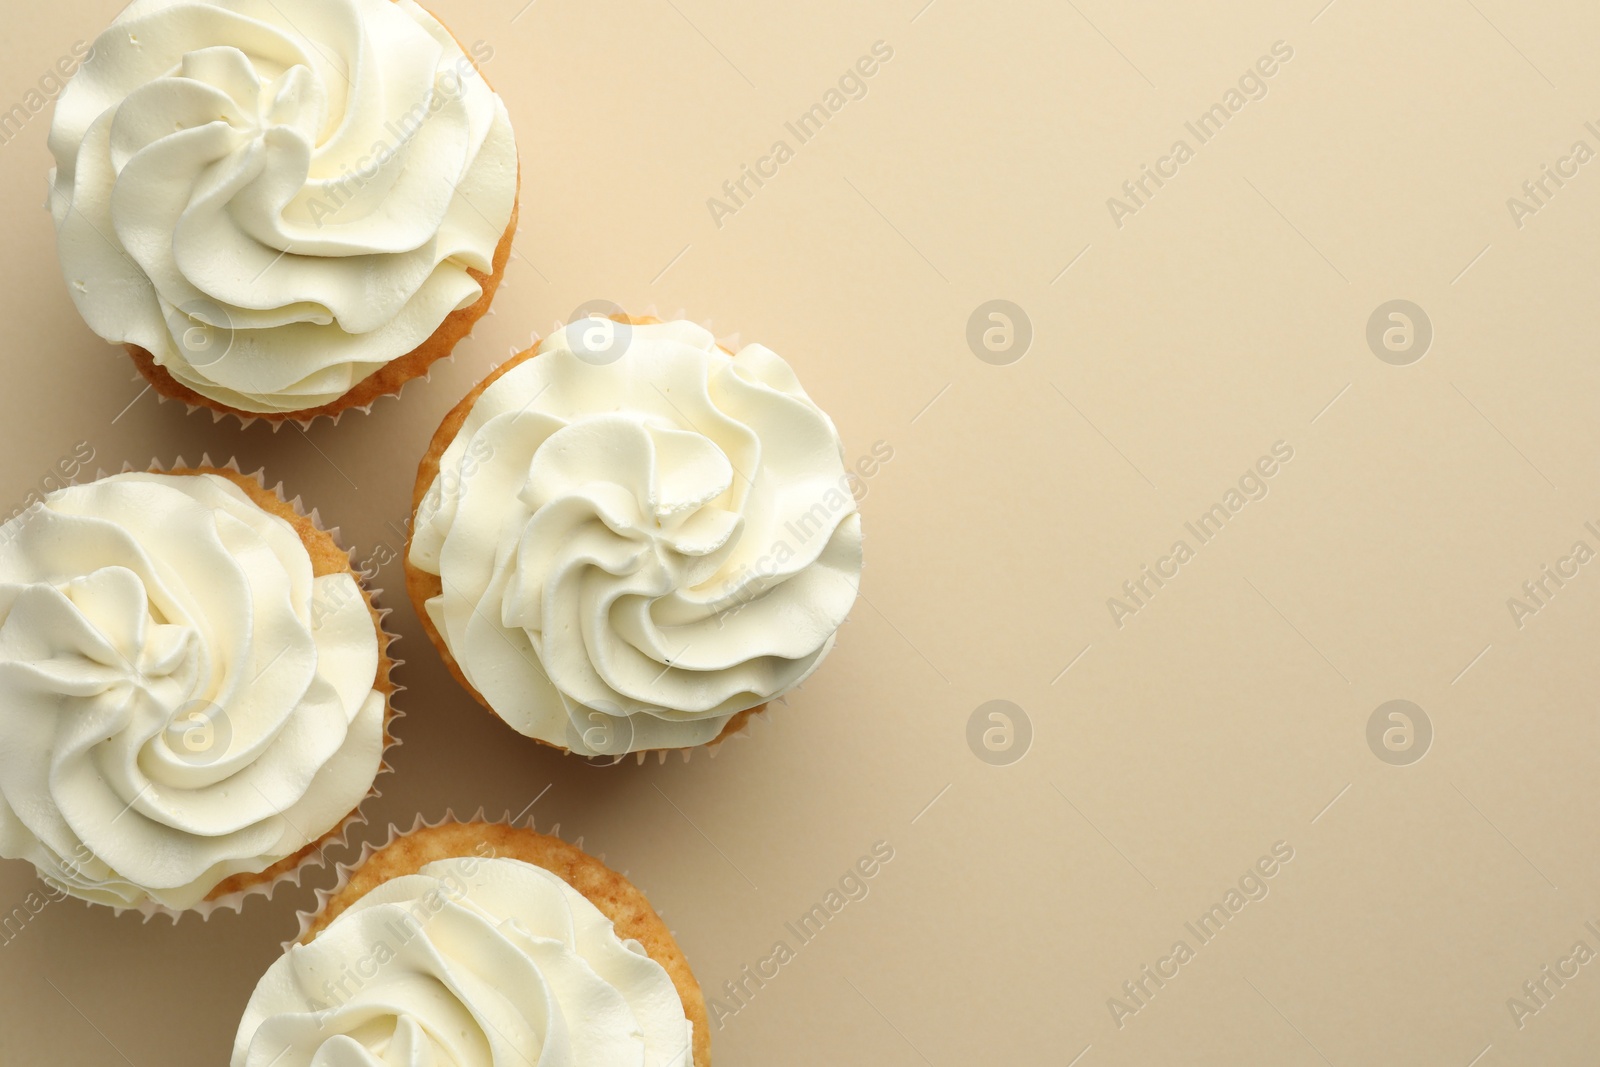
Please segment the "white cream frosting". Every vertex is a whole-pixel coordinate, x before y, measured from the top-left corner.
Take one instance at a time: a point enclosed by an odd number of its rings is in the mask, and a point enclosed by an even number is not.
[[[308,944],[294,946],[268,969],[246,1008],[234,1047],[231,1067],[686,1067],[692,1063],[692,1027],[671,979],[635,940],[623,940],[595,905],[548,870],[512,859],[468,857],[429,863],[418,873],[384,882],[342,913]]]
[[[507,110],[444,27],[412,0],[135,0],[95,42],[92,55],[59,98],[49,144],[57,162],[50,200],[65,279],[87,324],[109,342],[140,345],[183,386],[238,410],[263,413],[307,410],[335,400],[377,369],[423,344],[451,312],[475,303],[483,291],[468,269],[492,274],[492,258],[514,211],[519,169]]]
[[[409,562],[442,580],[442,593],[425,604],[430,618],[473,687],[519,732],[591,756],[710,743],[734,714],[775,698],[805,680],[829,650],[857,595],[862,564],[860,520],[836,429],[776,353],[754,344],[729,357],[697,324],[681,322],[626,328],[612,363],[574,354],[594,320],[561,330],[485,390],[441,458],[440,472],[418,509]]]
[[[335,828],[368,794],[383,759],[386,699],[378,690],[379,637],[363,594],[349,573],[315,577],[308,552],[291,524],[259,508],[238,486],[221,476],[130,473],[60,490],[0,529],[0,856],[31,860],[48,883],[83,899],[123,907],[191,908],[231,875],[260,872]]]

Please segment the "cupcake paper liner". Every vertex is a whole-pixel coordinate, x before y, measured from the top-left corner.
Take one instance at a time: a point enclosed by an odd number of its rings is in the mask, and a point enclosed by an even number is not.
[[[657,765],[665,765],[673,753],[681,753],[681,762],[690,763],[695,754],[703,752],[708,759],[716,759],[723,746],[735,741],[753,740],[752,733],[755,723],[759,721],[764,724],[761,729],[769,729],[771,724],[766,717],[773,703],[787,705],[787,693],[743,712],[736,713],[722,733],[709,742],[699,745],[673,749],[650,749],[627,754],[634,757],[636,765],[645,765],[651,756],[655,756]],[[593,763],[593,758],[577,757]],[[564,755],[573,756],[572,752],[563,750]]]
[[[275,418],[259,413],[249,413],[233,409],[223,409],[190,402],[164,394],[136,372],[133,381],[149,386],[160,405],[179,404],[184,405],[186,417],[201,412],[210,414],[213,426],[226,420],[236,422],[239,429],[246,430],[258,422],[266,424],[275,435],[291,424],[305,433],[322,420],[336,427],[347,414],[370,415],[374,407],[381,401],[398,401],[410,386],[430,383],[436,368],[457,361],[456,349],[473,337],[470,332],[449,353],[431,362],[425,371],[400,383],[394,391],[380,394],[363,404],[354,404],[331,413],[319,413],[306,417],[294,416]],[[492,307],[479,321],[496,314]]]
[[[571,841],[561,835],[559,822],[544,830],[536,829],[534,816],[526,809],[520,816],[513,816],[507,808],[498,819],[489,819],[481,805],[473,816],[465,819],[456,816],[452,808],[447,808],[440,818],[429,822],[419,811],[409,829],[403,829],[391,822],[384,840],[380,843],[363,842],[359,854],[354,860],[336,862],[336,881],[329,888],[316,888],[316,906],[310,909],[301,909],[296,913],[297,929],[292,938],[282,943],[284,953],[305,941],[309,933],[326,912],[329,902],[348,887],[352,877],[376,854],[390,847],[400,840],[424,830],[431,830],[448,825],[467,825],[479,823],[515,830],[532,831],[561,839],[579,850],[584,850],[583,836]],[[594,858],[606,864],[605,853],[589,853]],[[632,882],[626,869],[617,872]]]
[[[159,405],[182,404],[188,417],[200,411],[210,414],[213,426],[226,420],[236,421],[240,430],[248,429],[259,421],[268,425],[274,435],[291,424],[306,433],[321,420],[337,427],[346,414],[353,412],[366,416],[381,401],[399,401],[410,386],[430,384],[436,368],[457,362],[459,348],[471,340],[479,323],[498,314],[497,305],[502,294],[511,287],[505,280],[502,271],[502,279],[489,308],[474,324],[472,329],[447,354],[432,361],[423,372],[400,383],[394,391],[380,394],[363,404],[349,406],[331,413],[318,413],[305,418],[297,417],[272,418],[263,414],[214,407],[190,402],[166,395],[136,371],[130,380],[137,384],[141,383],[154,393]],[[514,251],[511,258],[518,258]]]
[[[419,380],[428,381],[436,364],[453,358],[461,345],[469,341],[482,321],[495,313],[494,305],[502,292],[511,260],[515,255],[514,240],[520,224],[521,169],[519,164],[516,193],[511,216],[494,252],[491,264],[493,271],[480,278],[487,304],[472,319],[445,352],[426,359],[419,370],[360,402],[341,403],[352,393],[363,392],[366,383],[395,364],[414,359],[437,343],[441,335],[452,332],[456,316],[477,306],[452,311],[418,348],[398,356],[355,383],[342,396],[308,411],[281,413],[252,413],[230,407],[218,401],[210,401],[172,379],[148,352],[130,344],[121,346],[136,365],[135,380],[144,382],[163,404],[169,401],[184,404],[187,415],[201,409],[212,413],[213,425],[229,417],[236,419],[242,430],[259,421],[270,424],[275,433],[286,424],[296,424],[303,432],[321,419],[328,419],[336,426],[346,413],[353,410],[368,415],[376,402],[389,398],[398,399],[408,385]],[[193,400],[169,394],[141,368],[145,361],[176,387],[199,399]]]
[[[364,403],[350,405],[333,412],[320,412],[304,417],[297,414],[275,418],[262,413],[250,413],[238,410],[198,404],[164,394],[142,375],[136,372],[132,380],[147,386],[155,396],[159,405],[180,404],[184,406],[186,416],[192,416],[197,412],[204,412],[210,415],[214,426],[226,420],[236,422],[239,429],[246,430],[259,421],[268,425],[274,435],[291,424],[306,433],[321,420],[337,427],[347,414],[354,412],[364,416],[369,415],[380,401],[399,401],[407,389],[413,385],[430,383],[435,369],[456,361],[459,347],[471,340],[478,324],[497,313],[492,305],[475,323],[471,331],[452,347],[450,352],[430,362],[424,371],[403,381],[392,391],[379,394]],[[503,283],[497,289],[496,300],[505,287]]]

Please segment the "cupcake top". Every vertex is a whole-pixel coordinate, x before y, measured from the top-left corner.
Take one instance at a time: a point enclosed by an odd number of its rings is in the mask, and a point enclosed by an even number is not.
[[[332,402],[374,371],[423,344],[452,311],[472,305],[483,291],[469,269],[486,275],[515,208],[518,164],[507,111],[447,29],[411,0],[135,0],[95,42],[92,55],[59,98],[49,144],[57,162],[50,200],[66,282],[88,325],[108,341],[139,346],[186,388],[241,412],[305,411]]]
[[[692,1061],[693,1030],[670,976],[636,941],[621,939],[597,906],[549,870],[510,858],[472,856],[429,863],[418,872],[385,881],[333,919],[309,944],[292,946],[265,974],[245,1010],[233,1051],[232,1067],[303,1067],[384,1063],[441,1067],[687,1067]]]
[[[380,640],[367,601],[349,572],[315,577],[309,552],[292,524],[258,506],[240,486],[224,476],[130,473],[60,490],[0,529],[0,856],[32,860],[47,884],[84,899],[120,907],[191,908],[234,874],[259,874],[337,826],[367,795],[381,764],[387,700],[379,686]]]
[[[836,429],[778,355],[757,344],[729,356],[702,327],[686,322],[632,326],[585,319],[559,332],[488,385],[466,411],[418,508],[408,562],[417,571],[438,577],[426,614],[468,682],[497,713],[524,734],[588,756],[698,745],[713,741],[732,717],[796,687],[818,666],[856,599],[862,564],[860,520]]]

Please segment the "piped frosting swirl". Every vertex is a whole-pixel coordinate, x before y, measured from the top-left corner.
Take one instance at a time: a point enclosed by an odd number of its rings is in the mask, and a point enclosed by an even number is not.
[[[446,28],[411,0],[135,0],[95,42],[92,54],[59,98],[49,143],[56,160],[50,199],[63,271],[79,311],[102,338],[141,347],[183,387],[236,410],[259,413],[300,412],[333,402],[377,369],[424,344],[450,313],[478,301],[483,288],[468,270],[492,274],[494,255],[514,212],[519,168],[508,112]]]
[[[828,652],[857,595],[862,563],[860,518],[836,429],[779,356],[757,343],[729,356],[702,327],[686,322],[607,327],[587,319],[558,332],[481,392],[445,451],[416,516],[408,563],[439,581],[424,609],[468,681],[499,715],[522,733],[591,757],[712,742],[734,715],[779,696],[804,680]],[[604,342],[590,335],[597,328],[621,331]]]
[[[266,972],[245,1010],[234,1048],[233,1067],[689,1067],[693,1030],[670,976],[636,941],[621,939],[599,908],[553,873],[509,858],[465,857],[429,863],[420,872],[385,881],[339,915],[307,945],[295,945]]]
[[[367,796],[382,763],[387,699],[379,687],[380,636],[360,587],[349,572],[316,576],[306,547],[288,521],[267,512],[224,476],[129,473],[58,491],[0,529],[0,855],[31,860],[48,883],[83,899],[120,907],[193,908],[232,875],[261,873],[336,827]]]

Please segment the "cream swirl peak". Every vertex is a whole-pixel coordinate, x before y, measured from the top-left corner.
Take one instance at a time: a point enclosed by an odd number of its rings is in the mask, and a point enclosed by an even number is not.
[[[380,368],[424,346],[452,313],[477,304],[515,210],[519,164],[507,111],[447,29],[411,0],[135,0],[95,42],[93,53],[60,97],[49,139],[56,163],[50,200],[65,279],[82,315],[100,337],[141,349],[181,387],[233,410],[263,414],[307,411],[334,402]]]
[[[466,857],[427,864],[418,873],[386,880],[339,915],[308,944],[293,946],[268,969],[243,1013],[231,1067],[329,1067],[380,1063],[441,1067],[690,1067],[693,1028],[669,974],[637,942],[620,938],[597,906],[550,871],[515,859]]]
[[[856,599],[862,564],[861,525],[836,429],[779,356],[758,344],[728,356],[702,327],[686,322],[612,327],[586,319],[558,332],[484,388],[466,411],[418,508],[409,555],[413,592],[433,588],[422,610],[467,681],[497,714],[525,734],[589,757],[699,745],[715,740],[732,717],[791,690],[817,668]],[[618,331],[597,349],[590,333],[601,328]]]
[[[315,576],[311,557],[296,530],[223,476],[130,473],[64,489],[0,529],[0,856],[31,860],[46,882],[80,898],[120,907],[192,908],[232,876],[259,874],[334,828],[364,800],[381,765],[387,701],[379,686],[380,640],[365,598],[350,573]]]

